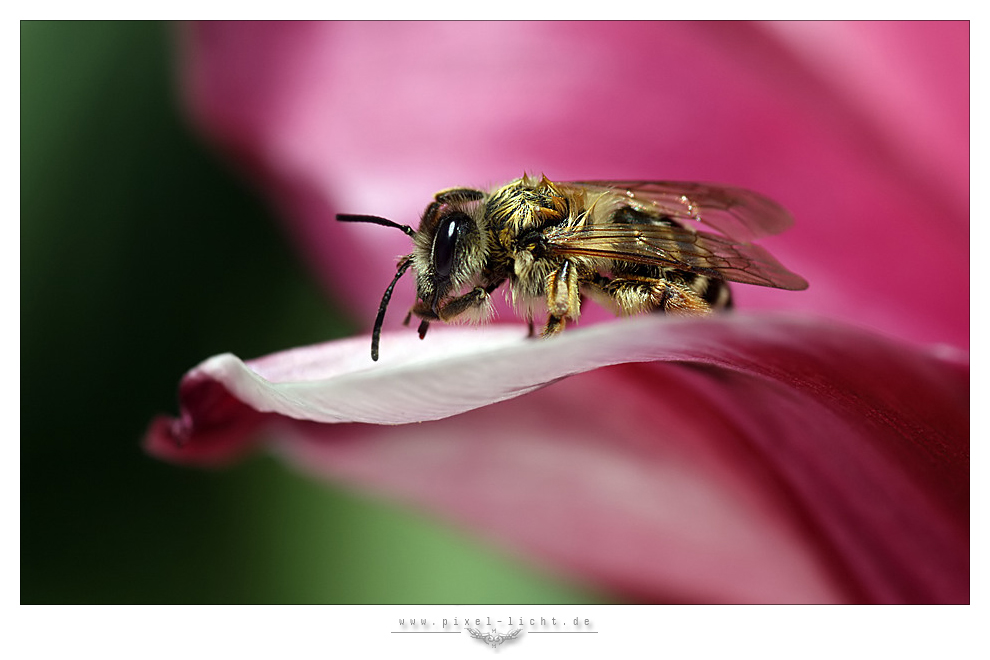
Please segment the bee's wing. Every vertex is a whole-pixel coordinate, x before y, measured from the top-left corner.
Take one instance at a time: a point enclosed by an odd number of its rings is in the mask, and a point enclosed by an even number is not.
[[[546,233],[547,246],[553,254],[569,256],[589,256],[677,269],[725,280],[770,287],[793,290],[804,290],[808,285],[804,279],[788,270],[763,248],[724,237],[677,226],[645,224],[619,224],[615,223],[571,228],[567,227],[555,228]]]
[[[747,189],[705,183],[662,181],[580,181],[557,184],[563,186],[571,186],[595,193],[614,193],[625,199],[630,206],[654,214],[679,220],[689,227],[702,223],[735,240],[747,242],[759,237],[781,233],[794,222],[789,212],[771,199]]]

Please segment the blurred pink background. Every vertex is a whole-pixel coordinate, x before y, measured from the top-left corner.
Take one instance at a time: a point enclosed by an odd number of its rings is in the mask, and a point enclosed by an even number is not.
[[[331,291],[368,327],[397,257],[410,249],[407,237],[381,227],[337,225],[335,212],[378,214],[413,226],[434,192],[447,186],[496,186],[529,171],[555,179],[622,178],[713,181],[751,188],[780,201],[797,217],[793,229],[761,242],[786,265],[809,280],[812,288],[801,294],[744,286],[734,287],[739,307],[801,310],[836,318],[918,342],[938,342],[968,349],[969,250],[968,27],[967,22],[805,23],[641,22],[519,23],[515,22],[357,23],[211,23],[188,26],[185,35],[185,78],[190,106],[201,128],[261,180],[288,222],[306,260]],[[413,300],[410,280],[400,283],[395,300]],[[393,313],[385,327],[396,327],[404,314]]]

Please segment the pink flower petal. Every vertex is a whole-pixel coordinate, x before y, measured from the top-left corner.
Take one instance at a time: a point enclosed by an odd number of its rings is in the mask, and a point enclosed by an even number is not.
[[[520,328],[496,327],[483,332],[448,327],[420,343],[413,331],[383,337],[381,364],[371,364],[366,337],[299,349],[244,363],[231,356],[214,357],[187,374],[180,388],[181,420],[157,419],[148,431],[148,450],[174,461],[210,464],[231,458],[269,434],[278,450],[306,471],[354,482],[438,510],[560,570],[588,577],[638,599],[736,602],[968,602],[968,367],[842,325],[783,316],[728,315],[704,320],[641,318],[570,331],[551,341],[526,341]],[[424,423],[390,426],[334,422]]]
[[[752,602],[968,602],[968,359],[946,348],[925,352],[849,326],[810,318],[740,314],[703,320],[636,319],[570,330],[552,342],[524,341],[519,327],[437,328],[424,343],[408,330],[383,336],[381,364],[370,363],[367,337],[303,348],[244,363],[231,355],[214,357],[187,374],[180,386],[181,417],[155,419],[145,440],[151,453],[178,462],[217,465],[264,441],[303,470],[392,494],[446,515],[548,565],[644,600]],[[375,213],[413,224],[429,196],[443,186],[498,184],[528,169],[557,178],[709,179],[757,189],[781,201],[798,217],[794,229],[764,244],[812,284],[806,294],[737,286],[738,307],[805,310],[915,341],[968,346],[968,28],[967,24],[482,23],[208,24],[187,30],[185,75],[191,107],[199,125],[266,185],[316,272],[369,323],[397,256],[410,250],[406,236],[382,228],[334,223],[334,212]],[[408,277],[396,290],[396,301],[414,297]],[[589,308],[583,323],[604,316]]]

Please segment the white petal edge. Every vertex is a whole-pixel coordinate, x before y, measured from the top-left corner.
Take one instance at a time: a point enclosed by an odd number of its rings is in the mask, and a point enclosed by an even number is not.
[[[371,362],[368,337],[357,337],[281,352],[246,363],[230,353],[210,358],[190,372],[219,381],[237,398],[257,410],[325,424],[355,422],[392,425],[441,419],[521,395],[566,376],[613,364],[662,360],[688,360],[733,366],[738,355],[739,345],[795,341],[795,332],[831,324],[825,320],[793,315],[742,313],[705,318],[637,317],[568,330],[551,339],[528,339],[523,326],[437,327],[422,343],[413,331],[383,334],[381,362]]]

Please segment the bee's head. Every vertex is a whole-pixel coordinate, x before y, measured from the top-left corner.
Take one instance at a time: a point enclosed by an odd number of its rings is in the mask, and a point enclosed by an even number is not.
[[[480,203],[484,193],[470,189],[455,189],[440,192],[424,212],[419,229],[413,236],[415,247],[411,256],[417,277],[417,293],[419,301],[412,311],[422,318],[432,320],[439,318],[439,307],[443,301],[477,278],[484,266],[487,247],[487,237],[480,225],[484,209]]]
[[[439,308],[444,300],[480,275],[484,265],[487,248],[487,237],[481,226],[484,209],[481,203],[485,193],[471,189],[452,189],[439,192],[425,211],[418,231],[378,216],[337,214],[338,221],[371,223],[400,229],[414,240],[414,251],[399,261],[396,274],[385,292],[381,301],[372,336],[372,360],[378,360],[378,347],[385,311],[397,282],[410,266],[415,267],[417,278],[417,302],[411,310],[423,320],[419,329],[421,339],[425,334],[430,321],[439,319]]]

